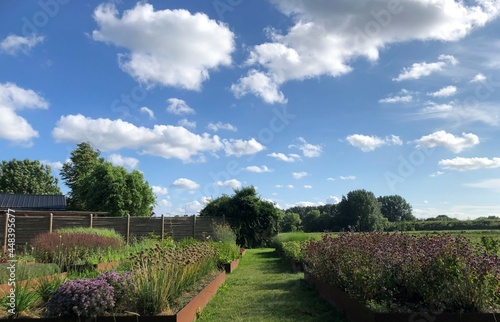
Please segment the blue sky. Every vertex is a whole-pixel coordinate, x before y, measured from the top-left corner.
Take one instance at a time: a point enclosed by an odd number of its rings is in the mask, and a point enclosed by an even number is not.
[[[283,210],[295,205],[318,205],[337,202],[352,189],[367,189],[379,196],[399,194],[413,205],[415,216],[422,218],[444,214],[464,219],[500,214],[500,153],[499,149],[500,103],[500,0],[462,1],[405,1],[249,0],[114,2],[57,0],[23,1],[5,0],[0,3],[0,147],[4,160],[31,158],[52,165],[55,176],[78,142],[89,141],[109,162],[142,172],[158,197],[157,214],[196,214],[210,200],[241,186],[254,185],[262,198],[272,200]]]

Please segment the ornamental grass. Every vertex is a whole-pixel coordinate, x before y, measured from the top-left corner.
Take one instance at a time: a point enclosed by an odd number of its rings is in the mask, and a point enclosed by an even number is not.
[[[206,243],[190,243],[183,247],[176,247],[162,248],[159,244],[155,247],[132,256],[130,259],[133,267],[132,272],[132,279],[134,290],[135,306],[134,308],[135,312],[141,315],[154,315],[167,312],[171,312],[176,300],[180,297],[182,292],[186,290],[204,277],[217,270],[217,255],[213,247]]]

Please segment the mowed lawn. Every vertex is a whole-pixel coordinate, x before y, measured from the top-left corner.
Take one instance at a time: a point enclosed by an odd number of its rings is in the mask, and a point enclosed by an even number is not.
[[[303,279],[303,273],[292,273],[290,268],[287,264],[282,262],[272,249],[250,249],[240,261],[239,267],[232,273],[228,275],[226,281],[221,287],[216,295],[201,313],[198,321],[204,322],[215,321],[219,322],[232,321],[263,321],[267,322],[282,321],[343,321],[348,321],[341,314],[337,312],[314,291]]]

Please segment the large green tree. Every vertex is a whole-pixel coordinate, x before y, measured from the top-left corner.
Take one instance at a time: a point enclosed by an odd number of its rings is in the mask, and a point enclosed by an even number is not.
[[[135,170],[130,173],[124,168],[119,166],[115,166],[108,162],[96,165],[89,175],[85,176],[81,183],[80,192],[85,210],[96,210],[109,212],[111,216],[125,216],[129,214],[132,216],[150,216],[155,202],[155,197],[151,189],[139,171]]]
[[[389,196],[382,196],[378,197],[378,201],[380,202],[381,206],[381,214],[391,222],[407,221],[411,221],[416,220],[412,213],[412,206],[402,197],[398,195],[391,195]]]
[[[133,216],[150,216],[156,200],[151,188],[139,171],[135,170],[130,173],[123,167],[113,165],[100,157],[100,151],[94,149],[87,141],[77,145],[76,149],[71,154],[70,161],[64,164],[60,174],[70,189],[69,197],[71,210],[104,211],[108,212],[113,216],[123,216],[129,214]]]
[[[290,232],[301,231],[302,229],[302,221],[299,214],[297,213],[290,212],[286,212],[284,215],[282,220],[280,224],[281,232]]]
[[[104,163],[104,159],[99,157],[100,155],[100,151],[95,149],[87,142],[83,142],[78,144],[76,149],[71,152],[70,161],[64,163],[60,174],[64,182],[70,189],[68,196],[68,208],[74,210],[85,210],[84,201],[82,194],[83,189],[85,188],[82,184],[83,180],[90,174],[97,165]]]
[[[0,165],[0,192],[3,193],[28,194],[62,194],[58,185],[58,179],[53,176],[49,165],[42,164],[37,160],[33,161],[28,159],[22,160],[13,159],[9,161],[3,161]]]
[[[365,231],[382,230],[388,220],[382,216],[380,204],[373,193],[362,189],[349,192],[346,197],[344,195],[339,205],[338,222],[343,229],[351,229],[357,231]]]
[[[244,247],[255,247],[265,245],[270,243],[271,238],[277,234],[279,230],[279,223],[283,215],[282,211],[275,207],[273,203],[263,200],[258,196],[254,187],[250,186],[235,190],[234,195],[230,196],[224,195],[208,203],[200,212],[200,216],[224,216],[235,232],[237,236],[237,242]]]

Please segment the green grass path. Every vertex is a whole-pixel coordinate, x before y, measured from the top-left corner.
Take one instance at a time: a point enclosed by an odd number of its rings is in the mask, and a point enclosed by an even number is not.
[[[338,313],[315,292],[303,279],[303,273],[293,274],[288,265],[280,260],[274,252],[274,249],[250,249],[240,261],[238,268],[232,273],[228,275],[226,281],[221,287],[216,295],[203,311],[197,321],[204,322],[214,321],[218,322],[247,321],[261,321],[265,322],[286,321],[322,321],[343,322],[348,321]]]

